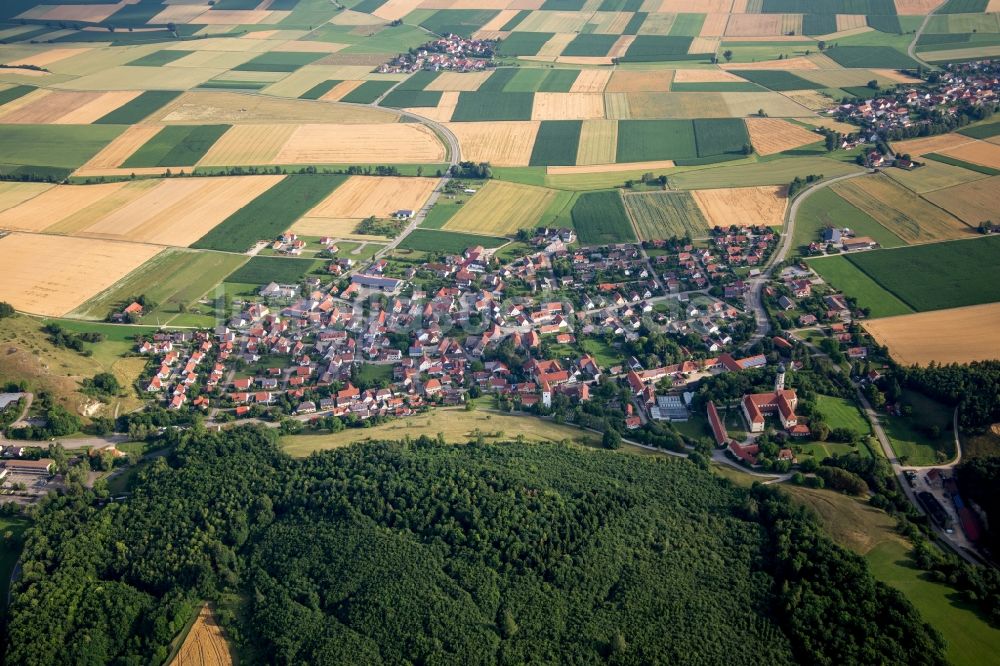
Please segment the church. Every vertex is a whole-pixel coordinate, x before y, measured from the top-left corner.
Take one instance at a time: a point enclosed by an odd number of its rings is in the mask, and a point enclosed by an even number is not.
[[[765,393],[745,395],[742,400],[742,410],[753,433],[763,432],[765,427],[765,417],[777,415],[784,429],[794,435],[797,434],[798,418],[794,411],[798,400],[795,390],[785,389],[785,367],[780,365],[776,376],[774,391]]]

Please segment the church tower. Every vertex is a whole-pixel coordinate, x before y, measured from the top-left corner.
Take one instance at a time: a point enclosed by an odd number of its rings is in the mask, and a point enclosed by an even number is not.
[[[777,373],[775,381],[775,391],[776,393],[784,390],[785,386],[785,367],[783,363],[779,364]]]

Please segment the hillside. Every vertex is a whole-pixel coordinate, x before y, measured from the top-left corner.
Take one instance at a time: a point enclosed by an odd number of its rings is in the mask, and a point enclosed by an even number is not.
[[[45,504],[24,548],[24,578],[15,587],[7,658],[13,664],[162,661],[170,641],[206,598],[244,599],[220,611],[220,620],[249,663],[471,663],[572,662],[744,664],[944,663],[939,640],[901,595],[874,580],[861,558],[831,544],[813,520],[768,488],[740,489],[685,461],[643,458],[550,445],[441,445],[432,440],[355,446],[294,460],[281,453],[271,432],[246,428],[221,434],[193,433],[140,476],[128,502],[102,505],[83,490]]]

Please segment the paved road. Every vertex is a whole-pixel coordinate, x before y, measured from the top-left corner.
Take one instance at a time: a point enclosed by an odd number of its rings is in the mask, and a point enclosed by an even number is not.
[[[916,46],[918,41],[922,35],[931,18],[940,7],[937,7],[926,16],[916,31],[912,40],[907,49],[907,54],[916,61],[926,66],[933,67],[917,55],[916,50]],[[942,7],[945,3],[941,3]]]
[[[785,260],[792,248],[795,220],[801,204],[816,192],[838,182],[864,175],[868,172],[862,171],[821,181],[802,192],[794,199],[786,211],[782,234],[778,247],[772,255],[767,265],[759,276],[750,280],[751,286],[745,297],[747,309],[753,313],[756,324],[755,332],[744,346],[744,349],[748,349],[765,337],[770,332],[770,327],[763,304],[762,295],[763,289],[770,280],[777,265]]]

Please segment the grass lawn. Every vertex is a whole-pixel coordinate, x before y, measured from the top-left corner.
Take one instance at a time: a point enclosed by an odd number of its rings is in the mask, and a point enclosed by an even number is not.
[[[817,407],[822,414],[825,421],[831,428],[847,428],[861,435],[867,435],[871,433],[871,428],[869,423],[862,415],[858,407],[851,401],[835,397],[823,395],[817,395]]]
[[[581,344],[582,348],[596,360],[603,370],[623,362],[624,357],[621,351],[610,345],[604,341],[593,337],[584,338]]]
[[[462,408],[447,408],[392,421],[370,428],[350,428],[331,434],[286,436],[281,439],[282,448],[292,456],[305,456],[315,451],[338,448],[370,439],[386,439],[397,440],[409,436],[414,438],[424,435],[435,437],[440,432],[449,443],[465,443],[475,438],[477,429],[483,433],[487,441],[503,438],[512,439],[521,434],[530,441],[543,442],[559,442],[565,439],[589,445],[600,445],[600,435],[532,416],[504,414],[477,410],[469,413]]]
[[[20,555],[22,548],[22,538],[24,532],[30,524],[29,519],[19,516],[2,516],[0,520],[0,535],[11,533],[12,539],[3,538],[0,542],[0,608],[6,610],[10,578],[14,567]]]
[[[952,459],[955,455],[952,425],[952,410],[934,400],[914,391],[907,389],[903,391],[902,404],[912,406],[914,412],[910,417],[881,416],[880,419],[897,457],[905,458],[907,463],[913,465],[931,465]],[[934,439],[927,430],[936,425],[940,431],[940,435]]]
[[[379,380],[384,380],[391,383],[393,375],[393,365],[381,365],[366,363],[361,365],[358,371],[358,381],[368,383],[375,382]]]

